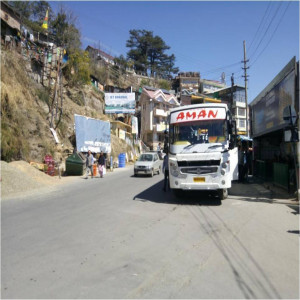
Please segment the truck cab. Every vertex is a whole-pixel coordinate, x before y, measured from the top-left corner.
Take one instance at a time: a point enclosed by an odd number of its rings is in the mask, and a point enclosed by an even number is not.
[[[221,199],[226,199],[232,180],[238,179],[238,153],[235,144],[232,119],[226,104],[218,103],[219,104],[205,103],[180,107],[171,110],[169,120],[169,173],[170,187],[176,195],[185,190],[212,190],[216,191]]]

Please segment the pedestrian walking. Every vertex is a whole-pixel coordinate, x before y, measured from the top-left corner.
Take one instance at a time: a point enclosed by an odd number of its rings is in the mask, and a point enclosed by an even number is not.
[[[166,193],[167,187],[168,187],[170,191],[169,182],[169,168],[168,159],[169,161],[168,156],[168,151],[166,151],[166,155],[164,157],[163,164],[164,180],[164,185],[163,189]]]
[[[159,143],[157,147],[157,152],[158,154],[160,159],[162,159],[162,152],[161,143]]]
[[[104,173],[105,169],[105,160],[106,162],[104,155],[102,151],[101,151],[100,155],[98,159],[98,169],[100,177],[101,178],[103,178]]]
[[[93,168],[94,158],[90,150],[89,149],[86,159],[86,165],[87,169],[86,172],[86,179],[88,179],[88,173],[91,173],[91,178],[93,178]]]
[[[157,151],[161,151],[161,143],[159,143],[157,147]]]

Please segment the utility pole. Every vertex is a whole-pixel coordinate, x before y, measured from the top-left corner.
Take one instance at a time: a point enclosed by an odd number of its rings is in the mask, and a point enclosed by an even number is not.
[[[233,101],[233,96],[234,82],[234,73],[232,73],[231,80],[231,99],[230,106],[230,110],[232,113]]]
[[[245,78],[245,94],[246,112],[246,131],[247,137],[249,136],[248,123],[248,107],[247,90],[247,83],[249,74],[248,76],[247,73],[247,69],[249,69],[249,67],[247,67],[247,62],[250,61],[246,59],[246,43],[247,42],[243,41],[244,55],[244,60],[241,62],[244,63],[244,67],[242,68],[244,71],[244,73],[243,77]]]

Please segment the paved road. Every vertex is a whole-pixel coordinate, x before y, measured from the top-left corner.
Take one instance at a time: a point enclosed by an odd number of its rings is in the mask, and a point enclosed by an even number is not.
[[[2,201],[2,298],[200,298],[204,299],[211,298],[299,298],[299,216],[294,207],[279,203],[273,203],[249,185],[235,185],[229,198],[222,202],[206,193],[186,195],[186,200],[178,200],[170,193],[162,192],[163,176],[133,178],[133,166],[107,174],[103,179],[80,179],[62,191],[21,200]]]

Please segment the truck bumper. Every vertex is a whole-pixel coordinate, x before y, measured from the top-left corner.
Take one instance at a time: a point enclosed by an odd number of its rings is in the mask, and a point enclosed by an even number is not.
[[[188,178],[184,179],[178,178],[174,177],[176,178],[170,178],[170,185],[171,189],[193,190],[210,190],[227,189],[231,187],[231,180],[223,178],[220,181],[220,178],[216,179],[216,178],[203,177],[205,178],[205,182],[194,182],[194,178]]]

